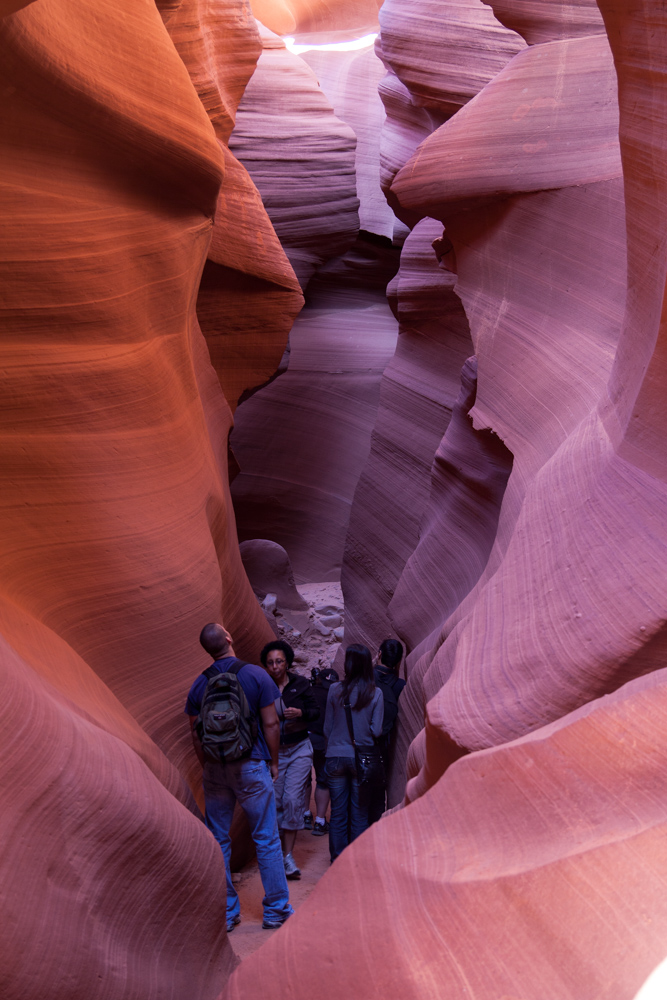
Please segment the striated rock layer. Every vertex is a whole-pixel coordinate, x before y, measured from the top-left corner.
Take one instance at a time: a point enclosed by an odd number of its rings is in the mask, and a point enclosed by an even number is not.
[[[288,370],[241,405],[231,441],[241,469],[232,486],[240,541],[266,537],[282,545],[289,554],[297,583],[338,580],[352,501],[359,476],[368,456],[371,432],[377,413],[380,378],[395,349],[396,324],[383,291],[395,268],[395,253],[381,241],[379,246],[367,239],[358,241],[349,253],[331,262],[309,288],[309,306],[300,314],[291,332]]]
[[[412,646],[427,637],[443,606],[440,585],[444,576],[452,581],[445,584],[460,599],[466,590],[446,563],[437,581],[419,569],[421,582],[416,590],[406,583],[411,598],[404,607],[402,598],[388,609],[404,567],[416,548],[426,518],[439,517],[429,504],[431,492],[438,506],[442,469],[433,465],[460,389],[462,363],[474,352],[466,316],[456,291],[456,263],[444,244],[442,223],[394,197],[392,203],[398,217],[414,225],[404,246],[398,278],[391,291],[401,325],[397,351],[384,376],[369,460],[362,474],[351,513],[342,573],[346,605],[346,642],[362,641],[374,648],[389,635],[399,632]],[[405,5],[386,3],[381,14],[380,54],[389,71],[379,88],[388,114],[382,142],[382,179],[387,190],[401,167],[442,119],[450,117],[504,66],[513,54],[525,47],[519,36],[503,27],[480,0],[435,6],[423,0]],[[478,532],[479,550],[463,575],[472,586],[471,567],[483,568],[490,544],[485,531]],[[479,509],[473,503],[466,516],[473,530],[468,548],[478,549],[472,536]],[[462,551],[454,537],[440,546],[440,551]],[[431,607],[424,618],[424,590]],[[455,473],[462,480],[472,470]],[[428,177],[439,176],[438,167]]]
[[[330,258],[342,254],[354,242],[359,228],[358,202],[355,179],[356,136],[351,128],[336,117],[314,74],[300,57],[289,52],[278,36],[259,25],[263,46],[257,68],[243,97],[229,146],[252,176],[281,243],[304,289],[317,268]]]
[[[241,566],[227,481],[227,440],[232,416],[194,313],[198,287],[207,254],[228,273],[259,277],[252,296],[265,287],[260,341],[248,334],[243,295],[224,304],[232,328],[245,331],[219,374],[232,403],[241,387],[260,379],[284,350],[287,323],[300,304],[299,288],[279,244],[249,177],[222,146],[259,48],[254,21],[235,4],[168,3],[161,14],[153,3],[38,1],[0,21],[2,157],[0,283],[2,287],[0,486],[0,620],[3,697],[1,833],[3,902],[8,939],[0,968],[3,998],[78,998],[214,997],[234,960],[225,939],[224,870],[219,849],[196,815],[199,775],[182,714],[185,692],[207,658],[196,642],[202,623],[222,617],[248,659],[272,636]],[[234,201],[246,204],[246,214],[230,226]]]
[[[616,127],[615,82],[606,40],[602,36],[535,46],[520,55],[459,116],[432,136],[417,153],[421,167],[410,165],[395,179],[394,190],[413,210],[428,200],[430,212],[444,219],[456,253],[459,292],[466,308],[479,360],[480,379],[473,420],[496,431],[514,454],[514,467],[502,509],[496,547],[478,587],[434,639],[435,646],[417,665],[408,702],[413,705],[405,735],[415,735],[424,702],[437,696],[429,711],[438,729],[462,748],[475,749],[522,735],[659,664],[662,593],[657,574],[648,607],[645,599],[647,566],[642,567],[640,588],[635,559],[638,548],[647,545],[653,560],[662,549],[642,512],[643,503],[660,510],[660,489],[639,469],[633,476],[616,468],[613,443],[599,421],[622,322],[625,291],[623,183],[613,177]],[[514,92],[530,112],[487,133],[498,153],[495,178],[483,167],[473,174],[465,154],[452,173],[446,210],[439,181],[412,199],[403,185],[445,158],[493,121],[498,127],[502,105],[514,107]],[[456,750],[445,750],[440,741],[411,795],[419,793]],[[580,132],[576,174],[566,152],[575,120]],[[515,195],[522,159],[528,191],[551,185],[553,192]],[[632,529],[626,558],[614,526],[619,519]],[[542,125],[526,125],[525,136],[537,141],[521,144],[521,122],[531,115],[542,115]],[[430,753],[428,737],[413,756],[412,771]],[[525,101],[532,66],[538,67],[533,102]],[[581,101],[584,80],[590,82],[588,114]],[[502,640],[487,622],[503,620]],[[525,378],[510,380],[520,358]],[[549,78],[559,97],[549,101]],[[619,595],[630,582],[634,598]],[[489,205],[494,194],[504,201]]]
[[[362,230],[393,239],[396,219],[386,200],[381,187],[380,160],[380,142],[386,114],[377,88],[384,75],[384,68],[371,41],[362,50],[342,51],[322,46],[331,40],[337,45],[336,39],[347,41],[348,31],[315,34],[297,35],[295,41],[307,51],[301,51],[301,58],[313,69],[323,90],[332,104],[338,116],[352,127],[357,138],[355,167],[360,226]],[[369,39],[377,30],[377,26],[373,25],[369,27]]]

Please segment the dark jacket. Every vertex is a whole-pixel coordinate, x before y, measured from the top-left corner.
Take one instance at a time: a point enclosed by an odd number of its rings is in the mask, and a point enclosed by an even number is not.
[[[391,670],[380,664],[374,668],[374,673],[377,687],[381,690],[384,701],[383,729],[382,736],[387,746],[398,713],[398,699],[407,681],[399,677]]]
[[[275,705],[280,722],[280,744],[284,746],[293,745],[308,738],[308,729],[311,723],[319,718],[320,711],[308,679],[300,675],[288,671],[288,682],[281,694],[280,698],[276,699]],[[285,720],[284,709],[288,707],[294,707],[302,710],[302,714],[299,718]]]
[[[376,683],[382,683],[387,685],[392,688],[397,700],[406,684],[405,680],[399,677],[391,670],[381,665],[379,665],[374,668]]]

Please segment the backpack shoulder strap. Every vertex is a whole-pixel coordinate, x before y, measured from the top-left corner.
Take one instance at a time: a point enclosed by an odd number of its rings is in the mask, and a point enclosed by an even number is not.
[[[244,661],[238,658],[233,658],[233,662],[229,663],[226,668],[225,672],[232,673],[237,675],[243,667],[247,665],[246,661]]]
[[[217,661],[202,672],[209,682],[214,676],[216,676],[221,673],[232,673],[237,675],[246,662],[234,657],[235,658],[227,658],[231,661],[225,666],[224,672],[217,664]]]

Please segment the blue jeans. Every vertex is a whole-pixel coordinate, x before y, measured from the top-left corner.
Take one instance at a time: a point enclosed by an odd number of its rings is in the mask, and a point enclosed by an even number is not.
[[[227,892],[227,920],[240,916],[240,901],[232,882],[230,866],[231,854],[231,840],[229,835],[236,801],[240,804],[247,817],[256,847],[258,864],[265,895],[263,900],[264,920],[279,920],[293,912],[290,902],[281,846],[278,832],[273,784],[267,763],[262,761],[247,759],[222,764],[207,762],[204,769],[204,790],[206,806],[206,824],[220,845],[225,860]]]
[[[357,777],[354,757],[329,757],[326,762],[326,777],[331,796],[331,812],[329,832],[329,842],[331,861],[335,860],[347,845],[367,829],[369,824],[368,807],[362,803]]]

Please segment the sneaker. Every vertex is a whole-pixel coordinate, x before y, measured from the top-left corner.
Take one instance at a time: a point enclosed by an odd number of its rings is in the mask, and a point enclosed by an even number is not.
[[[235,926],[241,923],[241,915],[236,915],[235,917],[227,919],[227,923],[226,928],[228,934],[232,932]]]
[[[313,826],[313,814],[309,811],[304,814],[304,829],[311,830]]]
[[[296,880],[301,878],[301,873],[295,862],[291,853],[287,853],[284,858],[284,863],[286,878],[292,880]]]
[[[316,836],[324,836],[329,830],[329,823],[325,821],[324,823],[315,822],[311,831],[311,835]]]
[[[277,929],[282,926],[285,922],[293,913],[286,913],[283,917],[275,919],[263,919],[262,928],[265,929]]]

